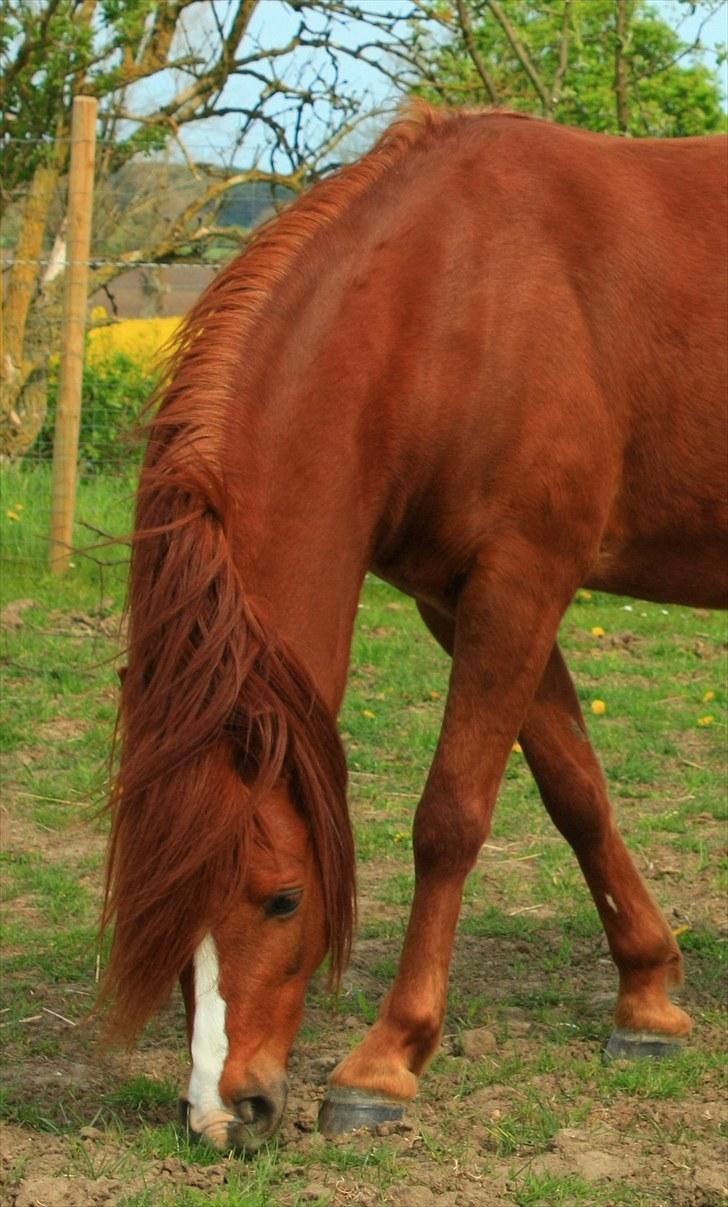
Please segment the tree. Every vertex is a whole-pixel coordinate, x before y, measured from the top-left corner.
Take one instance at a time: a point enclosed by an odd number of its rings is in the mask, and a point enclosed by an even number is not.
[[[98,97],[100,117],[91,292],[109,284],[122,270],[141,264],[200,258],[226,240],[239,246],[250,231],[218,219],[232,190],[255,183],[287,198],[338,164],[352,150],[352,133],[378,109],[371,91],[375,80],[379,97],[417,91],[439,102],[500,104],[539,111],[560,121],[631,134],[685,134],[720,128],[725,124],[715,77],[690,54],[695,51],[643,0],[209,0],[6,0],[0,14],[0,140],[4,157],[0,205],[7,258],[1,310],[4,346],[0,372],[0,455],[22,455],[33,444],[46,412],[46,365],[54,344],[65,259],[63,183],[67,171],[72,100],[79,93]],[[214,155],[195,148],[200,137],[219,144]],[[721,0],[694,0],[708,15]]]
[[[213,240],[245,238],[247,232],[217,225],[217,213],[229,190],[252,180],[294,194],[341,159],[343,142],[374,107],[362,88],[347,82],[343,64],[355,60],[393,80],[397,47],[406,48],[400,0],[359,4],[349,0],[280,0],[274,5],[256,0],[231,0],[202,4],[189,0],[6,0],[0,18],[0,136],[4,158],[0,203],[4,224],[3,244],[11,247],[1,313],[4,336],[0,422],[0,455],[20,455],[31,446],[43,421],[49,337],[57,317],[64,264],[64,206],[59,199],[68,164],[71,108],[74,94],[96,95],[99,106],[94,254],[101,260],[90,276],[92,292],[133,264],[200,256]],[[211,129],[227,143],[226,153],[203,157],[189,144]],[[169,164],[170,192],[160,198],[161,162]],[[187,189],[178,190],[180,164],[187,167]],[[145,186],[139,163],[155,164]]]
[[[713,132],[727,128],[717,75],[695,57],[701,52],[700,36],[688,42],[662,18],[665,11],[644,0],[437,0],[422,6],[414,27],[416,42],[430,45],[432,69],[416,90],[434,100],[457,105],[488,104],[535,112],[565,123],[623,135],[672,137]],[[702,11],[704,23],[719,10],[723,0],[684,0],[682,8]],[[433,37],[434,24],[440,28],[439,37]]]

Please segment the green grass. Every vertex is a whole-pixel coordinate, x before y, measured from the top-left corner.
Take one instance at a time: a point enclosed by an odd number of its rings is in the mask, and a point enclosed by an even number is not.
[[[75,524],[73,536],[72,573],[62,576],[51,575],[47,568],[50,524],[51,472],[49,465],[4,466],[0,483],[0,548],[6,569],[0,585],[0,606],[9,600],[30,597],[40,605],[56,607],[71,606],[75,603],[98,603],[98,594],[113,599],[114,607],[122,600],[124,588],[124,566],[129,558],[125,545],[108,545],[107,537],[120,537],[130,531],[132,522],[133,477],[94,475],[78,481]]]
[[[98,917],[105,822],[100,816],[118,691],[115,669],[126,550],[120,547],[75,554],[70,572],[58,579],[45,570],[49,484],[46,468],[3,469],[0,607],[31,601],[2,632],[1,754],[10,826],[0,868],[5,973],[0,984],[0,1029],[8,1071],[0,1115],[23,1132],[60,1147],[59,1176],[124,1178],[123,1207],[260,1207],[368,1200],[395,1203],[400,1186],[456,1184],[468,1192],[499,1177],[499,1196],[516,1207],[556,1204],[638,1207],[656,1201],[661,1143],[710,1144],[715,1126],[702,1107],[718,1100],[724,1084],[725,866],[718,853],[725,826],[725,623],[720,614],[616,599],[595,593],[575,601],[563,623],[561,639],[597,750],[607,771],[619,824],[684,950],[687,978],[681,999],[696,1020],[696,1038],[682,1055],[663,1065],[603,1066],[598,1052],[609,1031],[616,984],[600,924],[575,860],[546,815],[521,753],[508,762],[491,835],[466,886],[443,1043],[411,1114],[413,1132],[331,1146],[298,1122],[252,1162],[229,1161],[190,1143],[172,1121],[186,1063],[180,1005],[151,1025],[131,1066],[99,1047],[98,1026],[89,1015],[95,992]],[[358,846],[361,900],[359,944],[337,1000],[316,979],[296,1051],[293,1082],[312,1088],[373,1019],[395,971],[412,889],[411,820],[437,740],[449,673],[449,661],[425,632],[411,603],[377,580],[368,578],[362,598],[341,727],[349,761],[351,808]],[[595,1117],[644,1150],[644,1176],[606,1186],[529,1168],[562,1128],[589,1129]],[[96,529],[121,534],[130,527],[130,482],[98,477],[79,484],[79,516]],[[477,1062],[462,1056],[462,1033],[483,1025],[497,1037],[494,1049]],[[12,1164],[11,1185],[33,1174],[32,1158],[21,1157]],[[76,543],[89,546],[99,538],[79,523]],[[174,1186],[161,1175],[165,1162],[177,1173]],[[83,1140],[80,1128],[98,1128],[97,1140]],[[594,700],[605,701],[603,716],[590,710]]]
[[[520,1180],[514,1201],[518,1207],[653,1207],[655,1200],[635,1194],[630,1188],[609,1183],[608,1189],[598,1190],[593,1184],[575,1175],[559,1176],[555,1175],[526,1173]]]

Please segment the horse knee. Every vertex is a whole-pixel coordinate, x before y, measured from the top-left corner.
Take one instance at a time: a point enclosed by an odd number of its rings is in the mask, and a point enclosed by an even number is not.
[[[442,804],[438,807],[426,807],[424,798],[416,814],[413,835],[413,850],[416,872],[421,875],[430,872],[440,875],[452,874],[466,876],[474,866],[481,848],[488,835],[491,811],[486,801],[477,798]]]

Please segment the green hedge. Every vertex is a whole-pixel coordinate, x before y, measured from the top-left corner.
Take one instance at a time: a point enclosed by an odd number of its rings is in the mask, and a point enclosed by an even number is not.
[[[156,379],[124,353],[118,353],[99,364],[85,364],[83,376],[81,423],[79,441],[79,465],[84,473],[110,472],[115,473],[125,472],[140,460],[141,443],[136,434],[141,414],[156,384]],[[58,393],[58,371],[49,378],[47,416],[33,451],[39,460],[51,460]]]

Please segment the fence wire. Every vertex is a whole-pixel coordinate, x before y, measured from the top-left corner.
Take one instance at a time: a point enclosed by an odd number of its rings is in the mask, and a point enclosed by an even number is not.
[[[118,628],[128,564],[128,545],[123,539],[132,529],[134,487],[141,451],[133,435],[136,421],[158,378],[160,352],[177,324],[222,265],[234,255],[248,233],[287,198],[261,182],[239,183],[216,204],[200,204],[208,185],[219,182],[221,148],[210,144],[204,153],[218,160],[214,172],[191,162],[133,161],[111,180],[97,179],[94,192],[91,252],[88,259],[90,283],[85,344],[76,512],[70,573],[59,595],[59,606],[48,608],[47,572],[51,515],[53,438],[64,327],[63,292],[66,269],[67,181],[59,181],[42,215],[43,236],[31,255],[27,236],[34,195],[28,183],[4,194],[0,231],[0,269],[3,287],[3,333],[8,350],[17,318],[17,286],[25,278],[27,314],[21,355],[33,367],[24,390],[10,408],[24,424],[33,410],[32,437],[19,453],[0,447],[0,656],[7,688],[17,676],[68,672],[69,653],[77,674],[102,680],[124,643]],[[188,243],[173,247],[172,231],[187,220]],[[96,162],[105,145],[99,139]],[[204,238],[204,226],[215,228]]]

